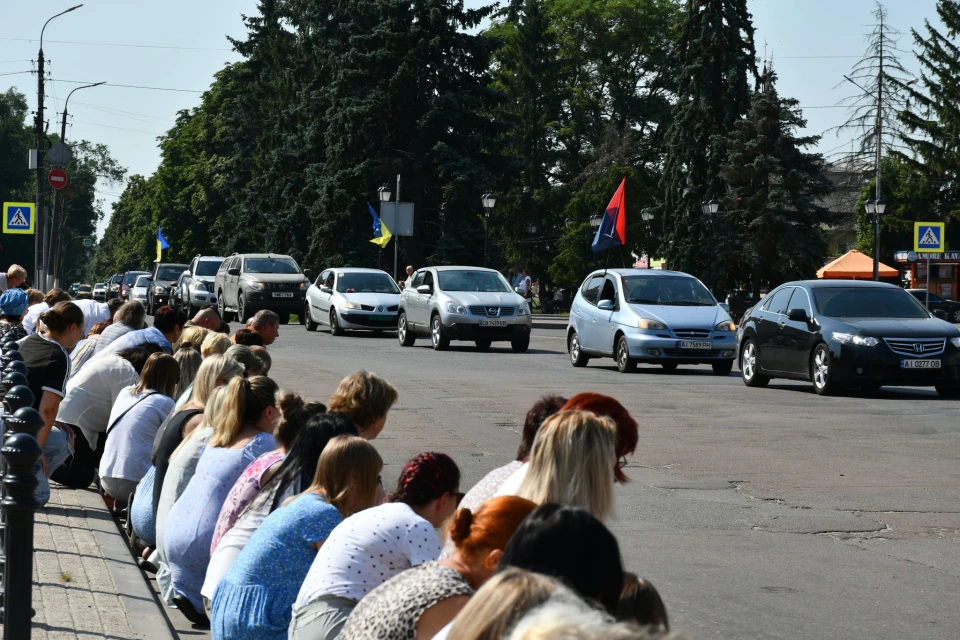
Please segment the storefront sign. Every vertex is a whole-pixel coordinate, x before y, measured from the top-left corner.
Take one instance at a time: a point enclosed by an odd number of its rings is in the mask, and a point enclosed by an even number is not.
[[[949,261],[960,261],[960,251],[956,251],[954,252],[928,253],[924,253],[922,257],[924,260],[928,259],[932,261],[944,260]],[[895,260],[898,262],[908,262],[909,252],[905,251],[895,252]]]

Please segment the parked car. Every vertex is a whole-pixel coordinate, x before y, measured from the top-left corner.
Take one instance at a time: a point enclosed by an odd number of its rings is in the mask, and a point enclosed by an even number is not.
[[[92,296],[92,289],[91,285],[87,284],[79,284],[77,290],[75,297],[78,299],[90,299]]]
[[[120,290],[123,279],[123,274],[115,274],[107,280],[106,296],[109,299],[119,298],[120,294]]]
[[[765,386],[773,377],[811,381],[817,394],[828,395],[846,386],[856,386],[872,392],[883,386],[934,386],[942,397],[960,397],[960,329],[930,313],[911,295],[897,286],[871,281],[828,281],[791,282],[775,289],[741,323],[739,356],[743,382],[750,387]]]
[[[157,263],[151,276],[150,286],[148,287],[147,308],[148,315],[153,315],[154,311],[160,307],[170,303],[170,289],[189,265],[178,263]]]
[[[946,314],[946,318],[954,323],[960,323],[960,302],[953,301],[945,299],[938,295],[931,292],[928,299],[928,292],[924,289],[907,289],[907,292],[914,296],[920,303],[926,307],[929,299],[929,311],[941,310]]]
[[[150,275],[143,275],[138,276],[133,286],[130,290],[130,300],[136,300],[146,305],[148,297],[148,291],[150,284]]]
[[[93,286],[92,295],[93,300],[100,302],[106,302],[106,283],[97,283]]]
[[[310,284],[310,272],[301,270],[295,260],[289,256],[277,254],[235,254],[222,262],[215,278],[217,304],[222,318],[228,322],[234,319],[244,322],[261,309],[269,309],[279,314],[281,324],[288,324],[290,313],[303,313],[306,291]]]
[[[183,272],[173,290],[172,298],[173,305],[183,310],[188,318],[192,318],[201,307],[208,305],[216,305],[217,301],[214,292],[215,277],[219,268],[224,261],[223,257],[197,255],[193,258],[187,270]]]
[[[512,290],[509,284],[499,272],[489,269],[465,266],[426,267],[414,273],[410,286],[405,288],[401,294],[397,328],[399,341],[402,346],[412,346],[418,336],[430,336],[434,350],[445,350],[452,340],[473,341],[480,350],[487,350],[493,342],[509,341],[514,352],[526,352],[529,346],[532,320],[529,303]]]
[[[125,300],[129,299],[130,293],[130,289],[133,285],[139,276],[144,275],[150,276],[150,272],[146,271],[128,271],[124,274],[120,289],[120,298]]]
[[[680,272],[640,269],[611,269],[596,271],[587,277],[574,298],[567,330],[567,346],[572,366],[582,367],[595,357],[615,358],[619,372],[633,371],[639,363],[657,364],[670,372],[682,364],[711,364],[715,375],[729,375],[736,357],[736,328],[729,315],[705,286],[693,276]]]
[[[330,329],[331,335],[341,335],[346,330],[370,330],[379,331],[396,328],[400,297],[400,289],[389,274],[377,269],[341,268],[324,270],[318,277],[315,283],[309,286],[306,293],[303,316],[307,331],[315,331],[321,323]]]

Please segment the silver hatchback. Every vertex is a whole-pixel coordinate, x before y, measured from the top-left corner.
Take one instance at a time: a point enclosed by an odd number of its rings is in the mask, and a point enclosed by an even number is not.
[[[675,370],[679,364],[711,364],[715,375],[727,375],[731,372],[737,349],[735,324],[707,288],[693,276],[679,272],[639,269],[610,269],[593,273],[584,282],[572,303],[567,335],[568,354],[574,367],[583,367],[593,357],[614,357],[620,372],[632,371],[640,363],[660,364],[665,370]]]
[[[445,350],[452,340],[473,341],[480,350],[487,350],[494,341],[509,341],[514,352],[525,352],[529,346],[532,320],[529,304],[519,295],[513,291],[500,273],[494,270],[475,267],[426,267],[414,273],[410,285],[401,294],[398,321],[398,338],[401,346],[412,346],[418,335],[430,336],[434,350]]]

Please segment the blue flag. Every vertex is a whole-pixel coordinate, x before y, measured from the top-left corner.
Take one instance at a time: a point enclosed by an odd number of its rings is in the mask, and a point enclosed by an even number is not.
[[[368,209],[373,218],[373,226],[374,238],[370,241],[383,248],[387,245],[392,237],[392,234],[385,224],[383,224],[381,219],[370,204],[368,202]]]
[[[170,248],[170,244],[168,243],[163,235],[161,227],[158,228],[157,240],[159,244],[161,249],[166,249]]]

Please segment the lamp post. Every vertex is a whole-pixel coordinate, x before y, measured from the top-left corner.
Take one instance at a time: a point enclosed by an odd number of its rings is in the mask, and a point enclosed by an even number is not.
[[[709,217],[715,215],[719,212],[721,205],[720,201],[716,199],[711,199],[713,200],[702,202],[702,210],[704,214]]]
[[[51,17],[45,22],[41,32],[38,59],[38,98],[35,127],[37,151],[36,156],[36,209],[34,214],[37,218],[34,249],[35,257],[35,280],[42,290],[46,288],[46,283],[40,280],[44,274],[43,263],[47,262],[49,267],[49,256],[43,255],[41,260],[41,240],[44,230],[43,201],[43,184],[44,180],[43,171],[44,143],[45,139],[43,115],[44,103],[44,55],[42,47],[43,36],[47,25],[56,18],[84,6],[80,4],[72,7]]]
[[[652,269],[652,256],[649,249],[650,223],[654,218],[654,213],[648,208],[646,208],[641,211],[641,217],[645,225],[646,234],[645,243],[646,247],[647,269]]]
[[[874,236],[873,259],[873,281],[879,281],[880,223],[880,218],[885,212],[886,204],[882,198],[866,200],[865,207],[866,212],[870,217],[873,226]]]
[[[492,193],[487,193],[483,194],[481,200],[484,211],[484,267],[487,267],[488,263],[488,234],[489,220],[496,203],[496,196]]]
[[[380,202],[380,215],[382,221],[384,203],[391,201],[392,193],[390,186],[385,183],[385,184],[378,189],[378,194]],[[393,275],[395,282],[397,278],[397,259],[396,244],[395,246],[395,261]],[[382,248],[379,255],[382,255]],[[393,242],[397,242],[395,237]],[[378,259],[378,268],[379,266],[379,257]]]

